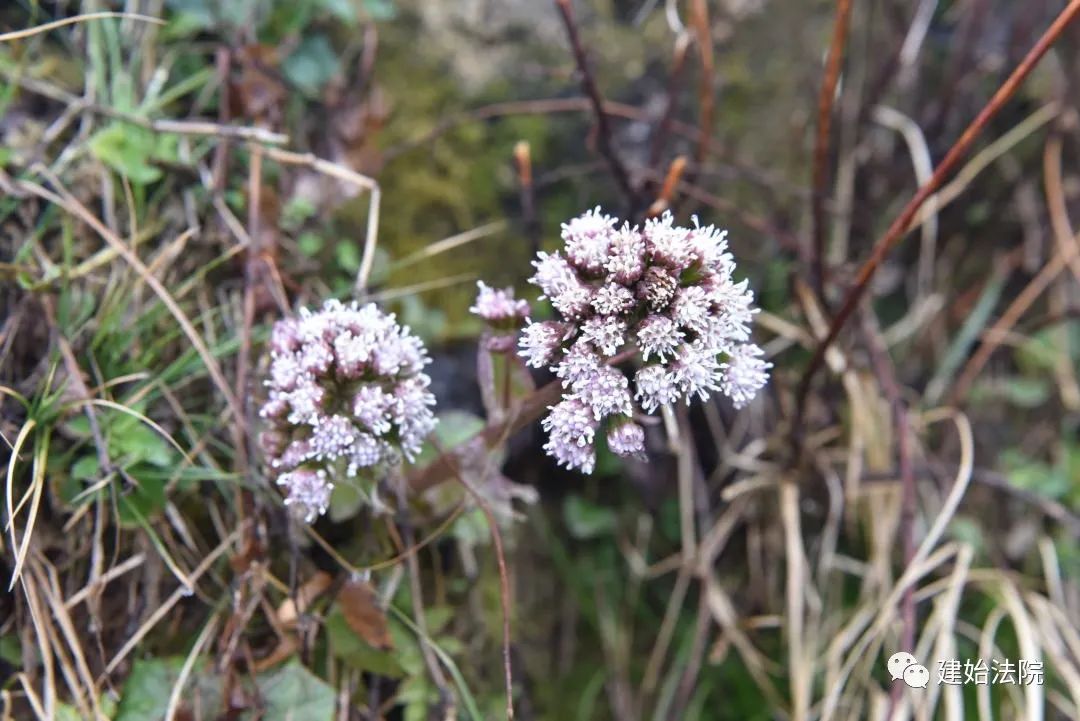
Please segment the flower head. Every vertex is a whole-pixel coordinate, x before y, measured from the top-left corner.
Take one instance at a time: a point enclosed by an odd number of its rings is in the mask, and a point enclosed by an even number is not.
[[[597,430],[606,425],[609,448],[624,455],[637,455],[643,448],[644,431],[631,420],[635,412],[653,413],[663,405],[696,396],[704,400],[717,391],[731,398],[737,408],[745,406],[767,382],[770,364],[762,359],[763,350],[750,342],[750,328],[755,310],[747,280],[734,281],[735,262],[728,250],[726,232],[694,221],[691,227],[676,226],[670,212],[646,222],[643,227],[621,226],[597,208],[563,224],[564,251],[538,254],[532,279],[557,312],[557,320],[527,325],[520,341],[520,354],[534,367],[548,366],[564,382],[564,399],[553,407],[542,425],[550,435],[545,449],[562,465],[590,472],[596,460],[592,445]],[[630,379],[608,365],[609,359],[629,344],[645,363]]]
[[[513,327],[520,325],[530,314],[529,302],[521,299],[515,299],[513,288],[497,289],[488,286],[482,281],[477,281],[479,290],[475,303],[469,310],[474,314],[493,325],[503,325],[508,323]]]
[[[298,318],[279,320],[272,331],[270,347],[269,397],[259,414],[268,424],[259,441],[272,473],[287,493],[286,503],[308,522],[326,511],[334,479],[386,471],[418,453],[423,440],[436,424],[432,409],[435,399],[428,389],[430,378],[422,371],[429,361],[422,342],[374,304],[362,306],[329,300],[317,311],[301,310]]]
[[[280,475],[276,483],[286,489],[285,505],[294,509],[305,522],[310,523],[327,510],[333,485],[328,479],[326,471],[322,469],[311,469],[303,468]]]
[[[478,281],[479,292],[474,305],[468,310],[485,321],[487,329],[482,338],[482,344],[491,353],[507,353],[513,350],[515,343],[515,332],[524,324],[530,313],[529,303],[521,299],[515,299],[513,288],[497,289],[487,286],[483,281]]]
[[[614,422],[608,431],[606,438],[610,450],[617,455],[629,457],[645,458],[645,433],[642,427],[628,418]]]
[[[593,444],[597,423],[591,409],[575,396],[571,395],[550,408],[551,413],[542,421],[542,426],[549,434],[549,439],[544,448],[559,464],[571,469],[577,468],[586,473],[591,473],[595,464],[595,454]]]

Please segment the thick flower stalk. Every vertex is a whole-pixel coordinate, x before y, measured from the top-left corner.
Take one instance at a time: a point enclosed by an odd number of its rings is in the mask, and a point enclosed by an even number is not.
[[[376,478],[394,469],[405,458],[412,459],[436,423],[432,410],[435,400],[428,388],[431,380],[422,370],[430,362],[422,342],[376,306],[328,300],[319,311],[301,310],[298,318],[278,320],[273,329],[270,343],[269,398],[259,413],[269,426],[259,437],[271,471],[286,492],[285,503],[307,522],[326,512],[335,480],[360,477]]]
[[[741,409],[767,383],[770,364],[762,359],[762,349],[750,342],[750,324],[756,311],[747,281],[734,281],[735,262],[727,248],[726,233],[711,226],[676,227],[669,212],[639,227],[620,226],[597,208],[562,225],[564,252],[539,253],[532,279],[557,313],[559,319],[528,324],[519,340],[520,352],[530,366],[551,368],[567,390],[542,423],[550,437],[544,449],[562,465],[591,473],[595,464],[595,440],[605,425],[608,447],[623,456],[640,456],[644,451],[644,430],[632,420],[636,412],[653,413],[661,406],[696,396],[702,399],[719,390]],[[625,348],[636,348],[641,363],[632,380],[606,362]]]

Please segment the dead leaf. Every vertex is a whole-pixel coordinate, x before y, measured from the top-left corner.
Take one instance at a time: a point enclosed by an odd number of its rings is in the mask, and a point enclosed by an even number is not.
[[[379,605],[377,594],[368,582],[357,580],[349,580],[344,585],[338,595],[337,600],[348,626],[362,639],[373,647],[382,650],[393,649],[393,642],[390,636],[386,615]]]
[[[229,95],[234,104],[232,109],[233,114],[273,128],[280,127],[287,90],[278,70],[279,60],[277,49],[266,45],[248,45],[238,49],[234,55],[240,67],[239,77],[233,82]]]
[[[331,575],[323,571],[318,571],[298,588],[295,597],[286,598],[279,606],[277,612],[277,618],[282,627],[289,629],[295,627],[299,615],[307,610],[315,599],[329,588],[332,582]]]

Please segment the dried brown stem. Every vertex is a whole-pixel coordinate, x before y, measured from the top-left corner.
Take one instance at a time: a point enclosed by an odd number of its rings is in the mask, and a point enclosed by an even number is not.
[[[672,162],[665,177],[660,191],[656,199],[649,207],[646,214],[650,217],[658,216],[670,207],[673,195],[679,183],[687,164],[687,157],[678,155]]]
[[[837,0],[833,30],[826,67],[818,99],[817,131],[813,157],[812,186],[812,284],[820,299],[824,300],[824,290],[826,281],[825,256],[825,200],[829,171],[828,166],[833,105],[847,38],[852,4],[851,0]]]
[[[564,22],[569,40],[581,77],[582,88],[590,100],[597,124],[597,149],[607,162],[616,183],[626,199],[629,209],[629,214],[633,215],[639,205],[638,193],[631,182],[628,171],[612,146],[613,135],[601,93],[589,67],[586,55],[578,33],[570,0],[554,0]]]
[[[700,166],[708,151],[715,104],[713,89],[715,71],[714,64],[714,56],[707,4],[705,0],[693,0],[690,7],[690,24],[694,32],[701,63],[701,75],[699,80],[698,93],[699,112],[698,117],[698,128],[700,135],[694,156],[695,166]]]
[[[1044,153],[1044,179],[1047,201],[1055,242],[1055,252],[1051,259],[1015,298],[1002,315],[985,334],[982,343],[966,364],[953,390],[951,397],[954,402],[958,402],[966,396],[976,378],[1007,334],[1019,321],[1022,316],[1067,266],[1073,269],[1074,274],[1078,273],[1077,264],[1080,260],[1080,237],[1075,236],[1065,203],[1060,164],[1061,136],[1055,133],[1047,141]]]
[[[540,249],[540,225],[536,215],[535,188],[533,173],[530,144],[523,140],[516,143],[513,152],[515,167],[517,171],[523,227],[530,246],[531,254],[535,255]]]
[[[821,367],[827,350],[835,340],[867,290],[871,279],[894,245],[903,238],[920,207],[939,187],[992,119],[1012,96],[1045,54],[1080,11],[1080,0],[1071,0],[981,111],[951,148],[928,182],[919,189],[885,233],[876,243],[871,256],[860,269],[853,285],[847,294],[825,337],[816,348],[798,387],[795,426],[799,426],[805,411],[806,399],[814,376]]]

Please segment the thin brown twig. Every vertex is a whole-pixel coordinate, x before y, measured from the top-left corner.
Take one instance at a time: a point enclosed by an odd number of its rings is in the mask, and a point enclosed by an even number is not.
[[[959,403],[967,394],[979,373],[1011,329],[1068,264],[1068,259],[1076,254],[1080,237],[1076,237],[1073,242],[1057,252],[1053,257],[1015,298],[999,319],[984,335],[982,343],[965,366],[954,387],[951,397],[952,403]]]
[[[540,226],[536,213],[536,195],[534,182],[530,144],[523,140],[515,144],[513,151],[514,164],[517,171],[522,218],[525,234],[530,246],[531,255],[535,255],[540,249]]]
[[[628,171],[612,146],[613,133],[605,109],[604,102],[595,79],[589,67],[586,55],[578,33],[570,0],[554,0],[563,20],[571,47],[581,78],[582,88],[591,102],[597,125],[597,149],[606,160],[616,183],[625,197],[628,205],[628,214],[633,216],[639,205],[638,192],[632,184]]]
[[[464,501],[457,505],[443,521],[432,531],[414,545],[404,548],[391,557],[363,566],[355,566],[345,559],[331,544],[308,525],[304,525],[304,530],[313,541],[318,545],[337,563],[345,570],[358,575],[381,570],[397,565],[406,559],[409,555],[416,554],[422,549],[441,538],[449,527],[462,515],[467,508]]]
[[[712,128],[715,100],[713,89],[715,70],[712,37],[706,0],[692,0],[690,8],[690,23],[694,33],[701,64],[701,74],[699,79],[698,94],[699,111],[698,116],[698,129],[700,134],[694,156],[695,167],[700,166],[708,151]]]
[[[673,160],[669,167],[660,190],[655,201],[649,207],[646,213],[647,217],[656,217],[670,208],[673,195],[679,184],[687,164],[687,157],[680,155]]]
[[[735,202],[708,192],[685,179],[679,179],[676,185],[677,191],[703,204],[734,216],[746,227],[759,233],[776,238],[781,247],[797,255],[799,242],[790,232],[771,223],[767,220],[749,212]],[[662,176],[646,169],[645,176],[658,181],[662,180]]]
[[[1080,0],[1071,0],[1040,38],[950,149],[928,182],[921,187],[875,245],[870,258],[861,267],[854,283],[849,290],[824,339],[817,345],[797,389],[795,427],[800,425],[805,409],[806,402],[813,377],[821,367],[828,349],[837,337],[869,286],[870,281],[894,245],[904,237],[916,213],[923,204],[939,187],[992,119],[1012,96],[1069,24],[1080,12]]]
[[[825,263],[825,200],[828,177],[828,162],[831,134],[832,111],[847,38],[852,4],[851,0],[837,0],[833,30],[826,67],[818,99],[817,131],[813,157],[812,184],[812,284],[820,299],[824,302],[824,289],[827,281]]]

